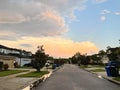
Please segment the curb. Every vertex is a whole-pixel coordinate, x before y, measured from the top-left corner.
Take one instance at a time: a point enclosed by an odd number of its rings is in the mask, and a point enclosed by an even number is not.
[[[109,78],[99,74],[93,72],[85,69],[82,69],[93,74],[96,74],[94,75],[100,76],[105,79],[113,83],[120,85],[120,82]]]
[[[44,81],[49,77],[51,76],[52,72],[48,73],[50,74],[46,74],[44,75],[40,78],[34,81],[29,85],[23,88],[22,90],[33,90],[33,88],[37,87],[40,83]]]
[[[62,66],[58,67],[52,71],[48,74],[44,75],[40,78],[34,81],[29,85],[23,88],[22,90],[32,90],[36,87],[41,83],[43,82],[53,74],[53,72],[54,72],[60,69],[61,67]]]
[[[103,78],[113,83],[120,85],[120,82],[112,79],[108,78],[104,76],[102,76]]]

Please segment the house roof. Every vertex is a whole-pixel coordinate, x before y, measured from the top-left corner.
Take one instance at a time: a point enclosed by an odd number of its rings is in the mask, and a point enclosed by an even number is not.
[[[0,49],[5,49],[15,51],[26,54],[31,54],[29,53],[33,54],[29,51],[21,50],[22,49],[11,48],[1,45],[0,44]],[[12,54],[13,56],[13,53]],[[15,56],[16,56],[16,55],[15,54]]]
[[[115,47],[117,48],[110,48],[107,50],[113,51],[113,52],[119,49],[120,49],[120,47]]]
[[[0,48],[6,49],[10,50],[21,51],[20,49],[11,48],[1,45],[0,44]]]

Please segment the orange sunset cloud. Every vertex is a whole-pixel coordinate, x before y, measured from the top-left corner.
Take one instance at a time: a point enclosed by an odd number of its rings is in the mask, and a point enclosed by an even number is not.
[[[58,37],[54,38],[56,37],[52,38],[54,37],[43,37],[39,38],[29,37],[23,37],[22,39],[15,41],[4,41],[0,40],[0,41],[2,44],[7,46],[10,47],[22,49],[33,52],[34,53],[36,52],[38,44],[39,45],[44,45],[45,52],[50,55],[54,57],[69,57],[73,56],[76,52],[80,52],[82,54],[88,53],[89,54],[97,53],[98,52],[98,48],[95,45],[95,44],[89,41],[81,42],[75,42],[69,39],[66,39]]]

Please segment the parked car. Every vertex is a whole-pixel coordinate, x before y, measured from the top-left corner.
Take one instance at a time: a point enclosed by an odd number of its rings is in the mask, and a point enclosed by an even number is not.
[[[28,64],[24,64],[24,66],[29,67],[33,66],[32,65],[31,63],[26,63]]]

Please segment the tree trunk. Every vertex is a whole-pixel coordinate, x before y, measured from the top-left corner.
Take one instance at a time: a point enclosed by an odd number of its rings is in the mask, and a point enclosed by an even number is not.
[[[37,72],[40,72],[40,68],[37,68]]]

